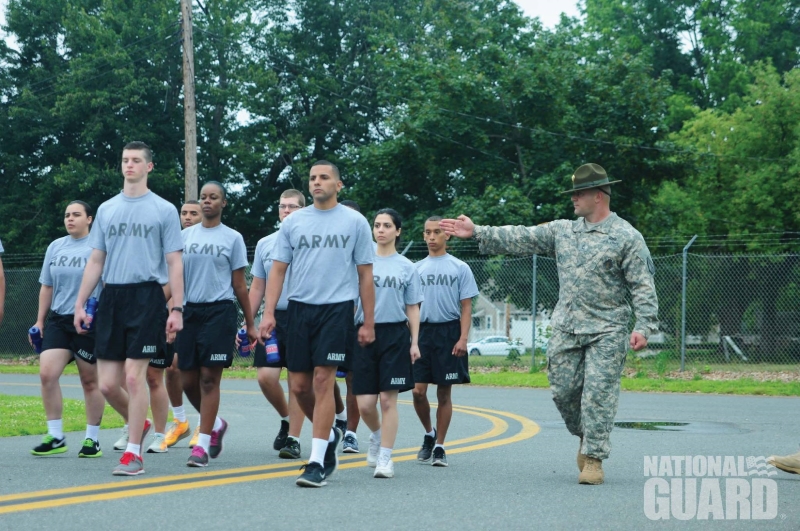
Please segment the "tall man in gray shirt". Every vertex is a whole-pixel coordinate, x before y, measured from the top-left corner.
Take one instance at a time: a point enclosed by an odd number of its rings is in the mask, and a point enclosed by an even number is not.
[[[151,423],[146,418],[149,397],[146,374],[151,357],[163,347],[167,334],[179,332],[183,326],[182,312],[184,295],[182,253],[183,245],[178,214],[175,207],[149,190],[147,186],[148,175],[153,169],[151,148],[141,142],[131,142],[125,146],[122,156],[123,191],[99,207],[88,241],[93,249],[85,269],[74,312],[74,326],[79,333],[86,333],[80,326],[87,321],[84,305],[102,277],[105,287],[101,295],[95,319],[96,337],[95,349],[101,390],[109,403],[131,426],[128,446],[113,474],[129,476],[144,474],[141,445]],[[172,305],[168,312],[162,286],[169,283]],[[127,382],[127,393],[122,383]]]
[[[337,167],[328,161],[317,161],[310,170],[309,188],[314,204],[293,214],[283,222],[273,252],[273,264],[268,278],[266,301],[261,328],[264,340],[275,329],[275,310],[282,291],[287,268],[292,265],[289,287],[287,359],[291,391],[305,414],[313,423],[312,452],[308,463],[296,484],[305,487],[321,487],[338,466],[337,447],[342,435],[338,428],[332,428],[334,417],[333,389],[337,365],[346,365],[348,348],[347,340],[354,327],[352,302],[360,295],[364,312],[364,324],[358,331],[358,341],[362,346],[374,342],[374,290],[372,273],[373,247],[369,223],[361,214],[338,204],[337,196],[343,185]]]

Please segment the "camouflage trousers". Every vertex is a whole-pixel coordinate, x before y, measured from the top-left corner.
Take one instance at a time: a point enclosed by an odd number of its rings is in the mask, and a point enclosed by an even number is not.
[[[555,329],[547,346],[548,362],[548,377],[553,395],[553,399],[571,434],[583,437],[581,453],[602,460],[607,459],[610,453],[610,436],[618,407],[620,380],[629,343],[627,332],[623,331],[598,334],[571,334]]]

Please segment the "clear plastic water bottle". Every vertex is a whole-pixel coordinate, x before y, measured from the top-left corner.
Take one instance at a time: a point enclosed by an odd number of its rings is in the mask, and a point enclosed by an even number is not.
[[[240,356],[245,357],[249,357],[251,349],[249,341],[246,330],[246,328],[241,328],[237,334],[240,341],[240,343],[238,351]]]
[[[95,297],[91,297],[87,300],[85,309],[86,313],[86,320],[81,325],[82,330],[92,330],[93,326],[93,322],[98,305],[98,301]]]
[[[38,327],[34,326],[29,329],[29,335],[34,349],[37,354],[40,354],[42,350],[42,342],[43,340],[41,331]]]
[[[280,356],[279,352],[277,336],[276,332],[274,329],[269,338],[265,341],[266,357],[266,362],[272,364],[280,362]]]

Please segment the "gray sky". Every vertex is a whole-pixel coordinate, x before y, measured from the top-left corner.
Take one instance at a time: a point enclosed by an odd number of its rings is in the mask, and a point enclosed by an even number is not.
[[[578,17],[579,13],[576,0],[515,0],[517,4],[521,7],[525,14],[531,17],[538,17],[545,27],[552,28],[559,22],[561,13],[563,12],[572,17]]]

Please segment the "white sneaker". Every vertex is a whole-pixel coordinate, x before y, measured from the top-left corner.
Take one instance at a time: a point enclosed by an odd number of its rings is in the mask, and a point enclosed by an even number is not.
[[[166,444],[166,438],[164,434],[154,434],[152,443],[150,445],[147,450],[147,453],[165,453],[169,450]]]
[[[121,451],[126,450],[129,439],[129,430],[128,426],[124,426],[122,430],[122,434],[120,438],[115,442],[113,448],[117,451]]]
[[[393,461],[390,459],[386,460],[380,460],[377,464],[373,477],[376,478],[394,478],[394,468]]]
[[[369,467],[375,468],[377,464],[380,450],[380,440],[375,441],[372,435],[370,435],[369,442],[369,447],[367,457],[367,463]]]

